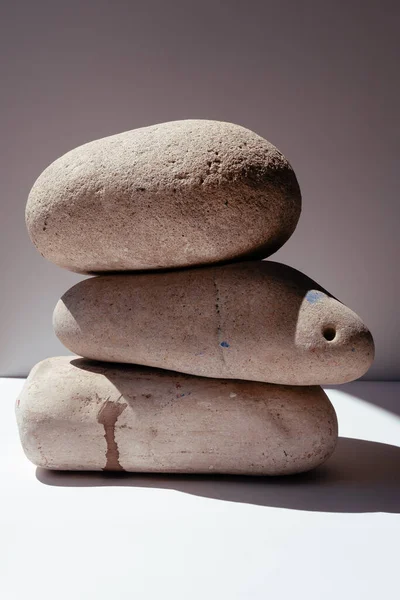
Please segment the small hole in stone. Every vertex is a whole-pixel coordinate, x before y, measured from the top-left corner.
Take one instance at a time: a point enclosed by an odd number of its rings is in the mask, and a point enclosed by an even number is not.
[[[328,341],[332,341],[335,339],[336,335],[336,331],[334,327],[330,326],[324,328],[323,333],[324,338]]]

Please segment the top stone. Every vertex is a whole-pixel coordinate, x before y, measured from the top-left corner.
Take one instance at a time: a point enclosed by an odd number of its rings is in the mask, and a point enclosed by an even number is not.
[[[30,193],[26,209],[26,222],[31,239],[43,256],[61,267],[80,273],[92,273],[173,268],[255,258],[265,258],[282,246],[294,231],[301,212],[301,194],[294,172],[285,157],[266,140],[241,126],[222,122],[202,120],[184,120],[146,127],[91,142],[69,152],[51,164],[36,181]]]

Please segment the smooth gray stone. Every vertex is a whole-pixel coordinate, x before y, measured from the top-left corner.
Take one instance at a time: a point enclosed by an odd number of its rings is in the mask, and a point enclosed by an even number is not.
[[[99,272],[164,269],[213,263],[253,257],[265,258],[281,247],[294,231],[301,212],[301,195],[294,172],[285,157],[269,142],[247,129],[230,123],[202,120],[186,120],[161,124],[130,131],[88,143],[69,152],[54,162],[42,173],[31,190],[26,209],[26,222],[31,239],[42,255],[59,266],[78,272]]]
[[[290,387],[243,381],[209,379],[137,366],[106,365],[72,357],[58,357],[44,360],[33,368],[16,403],[16,413],[22,445],[28,458],[35,464],[48,469],[132,471],[175,473],[216,473],[262,475],[282,475],[307,471],[323,463],[333,452],[337,439],[337,422],[335,412],[328,398],[320,387]]]
[[[296,270],[281,264],[265,261],[258,261],[221,266],[160,273],[102,276],[83,280],[66,292],[55,308],[53,321],[55,333],[67,348],[80,356],[105,361],[140,364],[210,377],[252,380],[291,385],[339,384],[358,378],[366,372],[373,361],[374,347],[372,336],[362,321],[354,312],[322,290],[318,284]]]

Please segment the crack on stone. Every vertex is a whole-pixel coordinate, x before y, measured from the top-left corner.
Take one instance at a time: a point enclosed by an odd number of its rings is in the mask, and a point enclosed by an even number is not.
[[[34,438],[37,444],[37,448],[39,452],[40,456],[44,466],[44,468],[48,468],[49,462],[43,451],[42,445],[41,444],[38,439],[36,435],[34,433]]]
[[[217,340],[223,365],[228,374],[230,374],[230,370],[226,362],[224,347],[228,347],[230,346],[221,346],[225,342],[222,338],[221,316],[220,305],[221,301],[220,300],[220,294],[218,285],[215,276],[213,282],[215,293],[215,303],[217,322],[217,331],[216,329],[217,336]]]
[[[106,464],[103,470],[106,471],[122,471],[124,470],[119,461],[119,452],[118,445],[115,438],[115,428],[118,418],[126,408],[128,404],[119,402],[121,395],[116,402],[111,401],[107,399],[98,412],[97,419],[98,423],[102,424],[105,432],[104,436],[107,445],[106,458]]]

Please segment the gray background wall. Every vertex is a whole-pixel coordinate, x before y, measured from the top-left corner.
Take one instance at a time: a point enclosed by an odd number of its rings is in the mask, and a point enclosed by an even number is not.
[[[396,169],[399,157],[399,91],[398,62],[399,1],[382,0],[201,1],[57,0],[2,0],[0,19],[1,217],[0,221],[1,313],[0,375],[25,375],[35,362],[50,355],[66,353],[51,331],[51,313],[61,293],[81,278],[44,261],[29,242],[24,223],[24,208],[29,189],[42,170],[57,157],[81,143],[118,132],[163,121],[187,118],[206,118],[235,122],[255,131],[279,147],[290,160],[298,176],[304,199],[302,218],[293,237],[274,258],[306,272],[361,315],[374,333],[377,349],[376,363],[367,376],[371,379],[395,379],[399,377],[399,237],[398,180]]]

